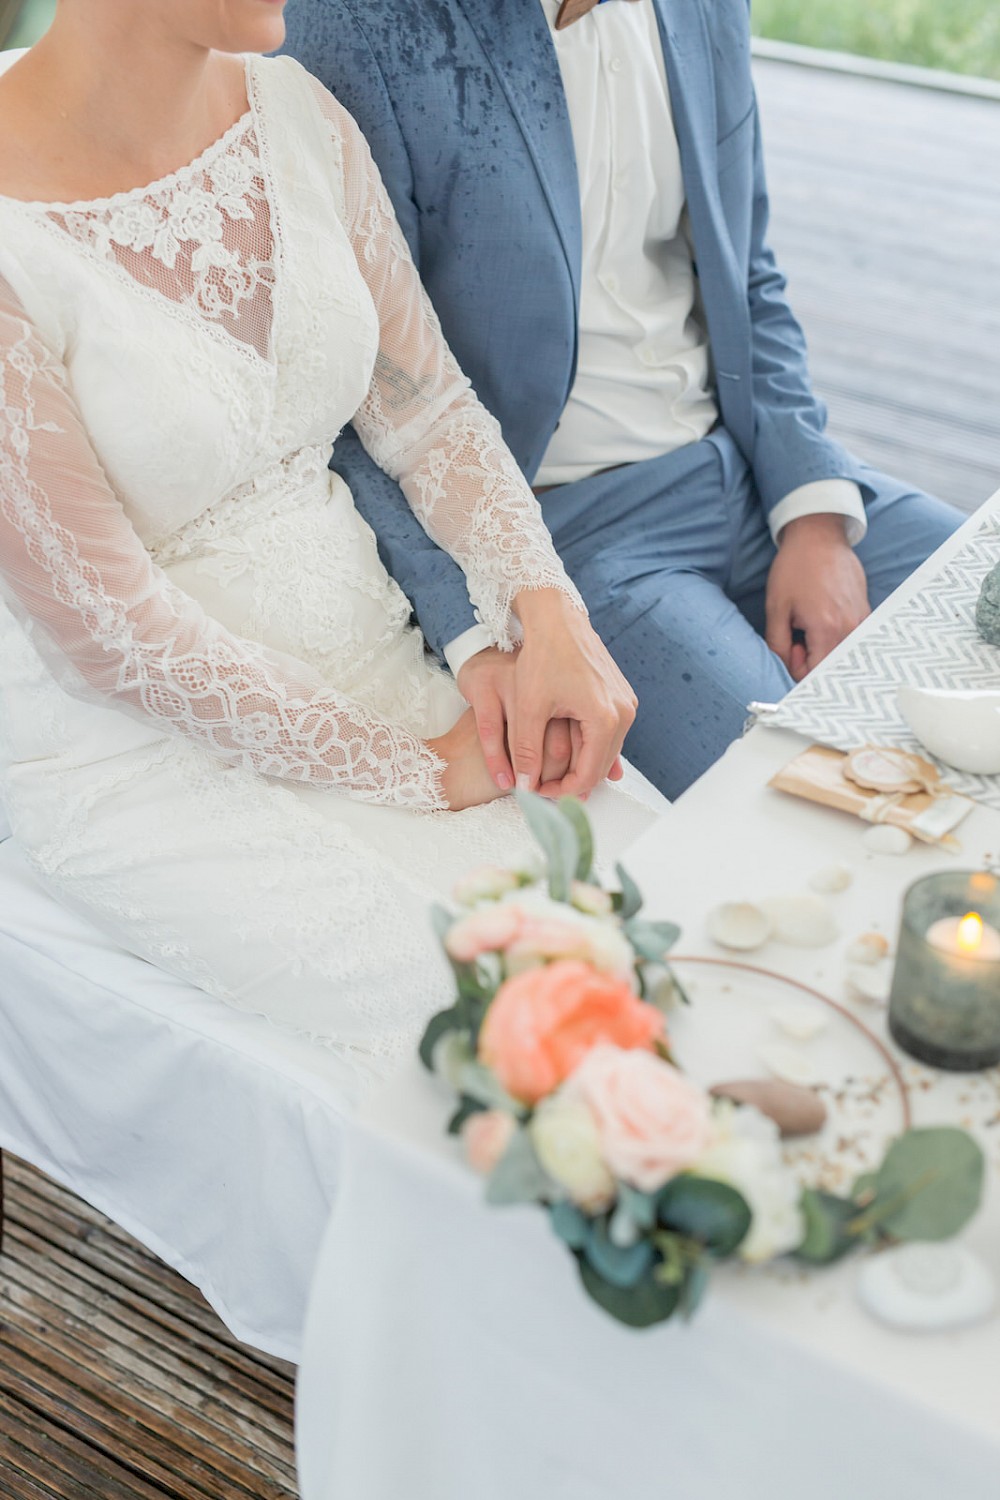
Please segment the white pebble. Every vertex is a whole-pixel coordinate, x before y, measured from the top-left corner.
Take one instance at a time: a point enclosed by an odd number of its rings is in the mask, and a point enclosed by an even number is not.
[[[749,902],[728,902],[718,906],[709,913],[707,924],[710,937],[721,946],[738,951],[749,951],[763,945],[771,935],[772,925],[770,920],[761,908]]]
[[[904,829],[888,824],[874,824],[861,835],[861,842],[869,852],[880,854],[897,856],[905,854],[912,846],[913,840],[911,835]]]
[[[993,1308],[996,1292],[995,1278],[982,1260],[965,1247],[953,1244],[910,1243],[884,1251],[862,1265],[856,1289],[862,1306],[878,1320],[890,1326],[911,1331],[934,1331],[960,1327],[983,1320]]]
[[[810,877],[808,883],[811,889],[821,894],[836,894],[848,889],[853,882],[854,877],[851,869],[847,864],[840,863],[819,869]]]
[[[869,965],[850,969],[848,976],[849,985],[856,996],[871,1004],[883,1006],[888,1004],[892,979],[891,966],[880,964],[876,966]]]
[[[759,1048],[757,1055],[772,1074],[788,1082],[805,1086],[813,1085],[822,1081],[815,1064],[812,1059],[799,1049],[783,1043],[773,1043]]]
[[[768,1013],[771,1020],[787,1035],[799,1041],[807,1041],[819,1034],[829,1026],[829,1018],[816,1007],[805,1005],[785,1004],[771,1007]]]
[[[761,903],[762,908],[772,925],[774,938],[795,947],[816,948],[827,946],[838,937],[838,928],[828,903],[818,895],[803,894],[770,898]]]

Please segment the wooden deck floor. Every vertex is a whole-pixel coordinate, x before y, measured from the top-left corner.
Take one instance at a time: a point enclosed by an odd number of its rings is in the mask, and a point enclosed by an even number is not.
[[[773,240],[790,278],[793,301],[810,337],[816,383],[830,402],[833,430],[865,457],[971,509],[1000,483],[1000,105],[762,62],[757,67],[774,203]],[[10,1167],[6,1252],[0,1263],[0,1497],[4,1500],[279,1500],[295,1494],[291,1428],[292,1370],[235,1344],[197,1294],[106,1220],[28,1169]]]
[[[6,1155],[6,1228],[0,1268],[0,1497],[7,1500],[289,1500],[296,1495],[292,1433],[293,1369],[235,1342],[197,1292],[107,1219],[32,1169]]]
[[[756,70],[772,200],[772,243],[788,276],[790,297],[809,339],[814,383],[830,406],[831,431],[867,460],[971,511],[1000,485],[1000,103],[758,60]]]

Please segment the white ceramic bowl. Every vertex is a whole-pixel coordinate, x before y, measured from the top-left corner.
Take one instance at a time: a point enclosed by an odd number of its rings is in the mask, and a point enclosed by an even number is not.
[[[898,704],[906,722],[924,746],[944,763],[958,770],[981,774],[1000,774],[1000,691],[953,691],[922,689],[902,685],[898,691]]]

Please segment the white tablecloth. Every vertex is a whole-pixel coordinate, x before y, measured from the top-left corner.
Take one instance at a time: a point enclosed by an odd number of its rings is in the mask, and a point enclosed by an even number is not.
[[[619,1327],[587,1301],[571,1260],[537,1209],[494,1210],[482,1204],[482,1188],[441,1133],[447,1102],[416,1064],[347,1131],[342,1185],[315,1279],[299,1389],[299,1457],[303,1500],[508,1500],[616,1500],[633,1492],[679,1500],[712,1500],[728,1491],[744,1500],[833,1500],[849,1493],[863,1500],[996,1500],[1000,1492],[1000,1317],[963,1330],[922,1336],[889,1331],[863,1314],[856,1300],[857,1260],[810,1274],[794,1267],[720,1271],[695,1322],[636,1333]],[[830,949],[806,951],[770,944],[753,960],[847,999],[847,942],[873,926],[894,937],[903,888],[923,873],[1000,858],[1000,814],[979,807],[961,829],[962,856],[918,846],[902,858],[869,854],[860,840],[864,826],[845,815],[802,803],[766,788],[769,777],[806,745],[790,731],[757,728],[632,848],[625,863],[647,895],[649,914],[681,921],[683,952],[718,955],[704,932],[704,914],[716,901],[800,891],[816,868],[842,859],[854,868],[855,884],[834,901],[843,937]],[[974,1128],[989,1154],[987,1203],[963,1239],[1000,1272],[1000,1069],[971,1077],[939,1074],[903,1060],[917,1123],[956,1122]],[[858,1002],[865,1023],[884,1035],[884,1015]]]

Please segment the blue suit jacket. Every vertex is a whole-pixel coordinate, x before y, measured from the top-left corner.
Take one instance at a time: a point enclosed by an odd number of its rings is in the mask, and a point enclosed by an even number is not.
[[[499,418],[506,440],[529,481],[535,475],[573,384],[576,366],[581,255],[580,201],[571,128],[555,52],[539,0],[294,0],[288,9],[288,50],[323,81],[354,115],[368,140],[447,338],[482,401]],[[751,466],[765,511],[802,483],[834,476],[862,481],[858,463],[824,435],[825,410],[810,388],[803,335],[785,299],[785,283],[767,243],[768,203],[751,70],[747,0],[655,0],[722,420]],[[437,651],[474,622],[462,574],[419,528],[397,486],[379,471],[349,431],[338,440],[333,461],[378,537],[386,564],[410,597],[431,647]]]

